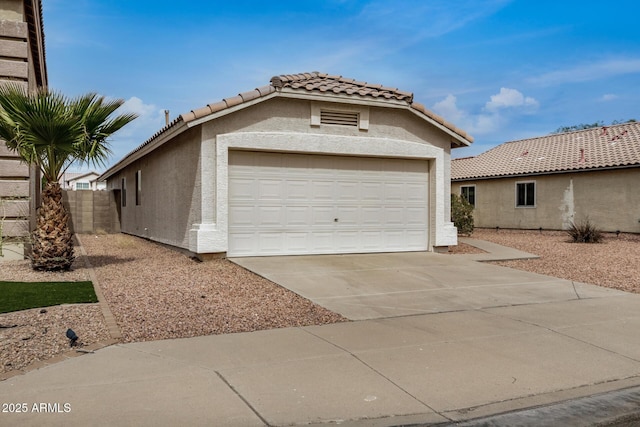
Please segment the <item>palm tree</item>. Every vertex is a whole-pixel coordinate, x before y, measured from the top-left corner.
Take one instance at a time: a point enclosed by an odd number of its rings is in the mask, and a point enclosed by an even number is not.
[[[74,161],[102,167],[110,154],[107,138],[137,117],[134,113],[111,116],[125,101],[118,99],[109,101],[93,92],[73,99],[44,88],[29,93],[24,86],[17,84],[0,85],[0,137],[4,139],[8,148],[18,153],[27,164],[39,166],[45,183],[42,193],[42,204],[38,211],[37,226],[32,235],[32,250],[31,261],[33,269],[52,271],[70,269],[74,259],[72,234],[68,224],[69,217],[62,203],[62,192],[58,179]]]

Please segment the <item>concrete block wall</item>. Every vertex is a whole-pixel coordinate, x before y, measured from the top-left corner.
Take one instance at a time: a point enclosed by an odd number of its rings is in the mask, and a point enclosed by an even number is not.
[[[63,201],[71,217],[71,225],[74,233],[120,233],[120,223],[113,191],[86,191],[82,190],[78,191],[67,190],[63,192]]]

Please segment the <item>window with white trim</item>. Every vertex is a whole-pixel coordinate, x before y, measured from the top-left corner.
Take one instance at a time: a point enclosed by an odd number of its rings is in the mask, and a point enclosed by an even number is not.
[[[475,207],[476,199],[476,186],[474,185],[470,185],[466,186],[461,186],[460,189],[460,196],[469,202],[473,207]]]
[[[527,181],[525,182],[516,182],[516,207],[536,207],[536,186],[535,181]]]
[[[78,182],[75,184],[76,190],[89,190],[90,188],[90,184],[87,182]]]

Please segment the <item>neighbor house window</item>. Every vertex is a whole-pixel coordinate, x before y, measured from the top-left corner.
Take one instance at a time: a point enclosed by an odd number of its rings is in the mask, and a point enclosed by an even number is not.
[[[516,207],[536,207],[535,184],[534,180],[529,182],[516,182]]]
[[[85,182],[77,182],[76,185],[76,190],[86,190],[90,189],[90,184]]]
[[[461,186],[460,189],[460,193],[461,197],[468,201],[473,207],[475,207],[476,195],[476,187],[475,185],[472,185],[468,186]]]
[[[122,207],[126,207],[126,178],[122,178],[121,183],[121,203]]]
[[[135,180],[136,193],[135,191],[136,206],[141,204],[141,170],[136,171]]]

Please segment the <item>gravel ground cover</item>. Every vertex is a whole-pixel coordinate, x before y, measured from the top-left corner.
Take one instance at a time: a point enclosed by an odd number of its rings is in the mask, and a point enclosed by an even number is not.
[[[82,235],[80,239],[94,268],[98,281],[126,342],[175,338],[347,321],[341,317],[226,260],[218,260],[200,263],[180,253],[145,240],[125,235]],[[607,235],[602,244],[571,244],[565,232],[477,229],[471,237],[508,246],[541,256],[538,260],[499,262],[500,265],[633,292],[640,292],[640,276],[635,272],[640,260],[640,235]],[[65,334],[67,327],[75,330],[84,346],[111,339],[98,304],[79,304],[28,310],[0,315],[0,374],[25,368],[35,362],[48,359],[71,350]],[[26,261],[2,263],[0,280],[29,281],[69,281],[90,280],[83,256],[79,256],[71,272],[59,273],[34,272]],[[450,251],[452,255],[479,252],[475,247],[462,244]]]
[[[339,322],[346,319],[236,265],[225,259],[199,262],[179,252],[136,237],[121,234],[115,235],[81,236],[81,241],[88,254],[105,297],[121,330],[125,342],[142,341],[250,331],[285,327],[314,325]]]
[[[539,259],[498,262],[495,264],[575,281],[613,288],[630,292],[640,293],[640,275],[637,270],[640,263],[640,235],[623,233],[619,235],[606,233],[602,243],[593,244],[573,243],[567,233],[562,231],[545,231],[476,229],[471,237],[492,242],[541,256]]]

